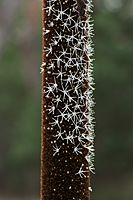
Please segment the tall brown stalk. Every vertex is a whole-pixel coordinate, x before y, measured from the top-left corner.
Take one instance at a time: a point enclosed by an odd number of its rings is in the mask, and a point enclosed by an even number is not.
[[[91,174],[94,174],[94,126],[93,119],[94,121],[93,111],[94,101],[93,97],[94,83],[92,74],[93,70],[92,61],[93,51],[92,44],[93,28],[91,16],[92,8],[92,0],[42,0],[42,28],[43,32],[42,37],[42,63],[41,67],[42,79],[42,134],[41,157],[41,181],[40,200],[90,200],[92,191],[91,184]]]

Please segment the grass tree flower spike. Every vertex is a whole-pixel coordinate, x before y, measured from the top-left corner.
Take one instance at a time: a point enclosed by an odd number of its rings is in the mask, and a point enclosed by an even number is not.
[[[93,34],[93,21],[91,16],[93,5],[91,0],[42,0],[42,63],[41,67],[42,83],[42,134],[41,157],[41,179],[40,200],[91,200],[92,184],[91,180],[92,176],[95,172],[94,163],[94,157],[95,153],[94,148],[94,110],[93,112],[94,102],[93,93],[94,89],[93,66],[93,44],[92,40]]]

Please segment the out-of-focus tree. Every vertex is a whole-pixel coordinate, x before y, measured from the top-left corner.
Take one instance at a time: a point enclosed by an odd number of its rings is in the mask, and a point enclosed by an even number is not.
[[[1,64],[0,77],[0,89],[1,93],[0,104],[0,125],[1,127],[0,144],[0,193],[8,194],[23,193],[23,196],[27,191],[29,194],[39,193],[39,177],[40,169],[39,171],[40,161],[40,123],[40,89],[39,68],[41,60],[41,43],[39,46],[41,39],[39,31],[41,28],[39,21],[39,5],[34,1],[24,1],[12,0],[14,1],[5,0],[0,3],[0,16],[1,14],[0,22],[1,26],[0,33],[0,60]]]
[[[103,200],[106,199],[110,200],[113,199],[133,199],[133,194],[130,186],[133,175],[132,170],[133,165],[132,152],[133,141],[132,130],[132,116],[133,110],[132,106],[133,96],[133,81],[132,77],[133,69],[133,61],[132,57],[133,47],[133,28],[132,24],[133,16],[131,12],[133,8],[133,1],[125,1],[101,0],[95,14],[95,56],[96,60],[94,70],[95,72],[96,88],[96,122],[96,169],[97,173],[95,177],[97,186],[97,192],[94,192],[94,199],[98,198]]]

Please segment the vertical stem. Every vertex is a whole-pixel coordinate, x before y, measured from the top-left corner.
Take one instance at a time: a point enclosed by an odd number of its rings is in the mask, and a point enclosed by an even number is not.
[[[42,39],[42,63],[41,67],[42,79],[42,133],[41,156],[41,179],[40,200],[90,200],[91,186],[91,173],[94,173],[94,166],[93,162],[94,156],[94,136],[93,111],[94,101],[93,96],[94,84],[92,74],[93,70],[92,63],[93,59],[92,58],[93,53],[92,42],[93,31],[90,13],[92,12],[92,0],[42,0],[42,26],[43,30]]]

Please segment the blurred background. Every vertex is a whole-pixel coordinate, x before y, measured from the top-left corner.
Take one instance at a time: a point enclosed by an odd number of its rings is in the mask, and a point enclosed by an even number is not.
[[[39,72],[39,68],[41,63],[41,5],[40,1],[1,0],[0,3],[0,200],[39,200],[40,153],[41,127],[41,77]],[[133,194],[133,119],[132,121],[133,108],[132,104],[133,100],[133,0],[94,0],[95,7],[94,12],[95,28],[95,35],[94,39],[95,49],[94,75],[96,86],[95,96],[96,104],[95,108],[96,116],[96,137],[95,141],[96,155],[95,160],[96,174],[93,178],[93,191],[92,200],[133,200]]]

